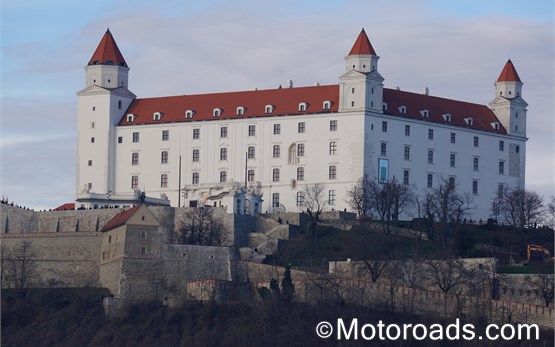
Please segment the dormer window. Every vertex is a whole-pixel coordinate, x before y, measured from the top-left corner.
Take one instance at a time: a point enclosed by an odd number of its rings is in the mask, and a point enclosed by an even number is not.
[[[451,115],[450,113],[446,113],[442,115],[442,116],[446,122],[451,122]]]
[[[239,106],[241,107],[237,107],[236,111],[236,115],[239,116],[240,116],[244,115],[245,111],[245,107]]]
[[[473,118],[471,117],[466,118],[464,119],[467,125],[472,126],[473,124]]]
[[[406,106],[399,106],[398,109],[401,114],[406,114]]]
[[[383,111],[387,111],[388,106],[387,103],[383,103],[382,105],[382,109]]]
[[[272,105],[266,105],[265,108],[265,113],[268,114],[272,113],[274,110],[274,106]]]
[[[300,102],[298,106],[298,110],[301,112],[303,112],[307,110],[307,105],[308,107],[307,103],[303,102]]]
[[[420,111],[420,112],[422,116],[422,117],[427,118],[429,117],[429,110],[425,109],[421,110]]]
[[[490,123],[494,130],[499,130],[500,126],[499,127],[499,122],[493,122],[491,123]]]
[[[153,114],[153,118],[155,121],[159,121],[161,118],[163,114],[160,112],[154,112]]]
[[[213,116],[215,117],[219,117],[221,115],[222,111],[222,109],[218,108],[214,108],[213,111]]]
[[[135,114],[128,114],[127,117],[127,122],[133,122],[135,120],[136,116]]]
[[[186,110],[185,114],[185,118],[190,118],[188,119],[192,118],[195,113],[195,111],[191,110]]]
[[[323,102],[323,109],[325,110],[329,110],[331,107],[331,101],[327,100]]]

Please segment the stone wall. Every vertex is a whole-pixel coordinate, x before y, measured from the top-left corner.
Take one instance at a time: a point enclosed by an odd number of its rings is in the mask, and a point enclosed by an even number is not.
[[[1,234],[2,247],[11,248],[18,246],[23,241],[31,241],[31,247],[38,277],[30,284],[33,286],[47,286],[50,279],[60,281],[67,287],[99,286],[99,257],[102,239],[102,234],[97,232],[50,233],[43,232],[39,233],[17,233]],[[9,281],[2,281],[2,286],[10,286]]]

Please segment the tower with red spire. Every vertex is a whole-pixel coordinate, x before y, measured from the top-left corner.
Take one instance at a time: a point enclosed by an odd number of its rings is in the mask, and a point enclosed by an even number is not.
[[[522,82],[511,60],[509,59],[502,70],[495,84],[496,90],[496,97],[489,105],[507,132],[509,134],[517,136],[526,137],[526,122],[527,104],[522,97]]]
[[[350,51],[345,58],[346,66],[346,71],[340,78],[340,100],[339,111],[367,111],[382,112],[383,98],[383,78],[378,72],[378,63],[379,57],[372,46],[368,37],[364,29],[362,29]]]
[[[97,48],[85,68],[86,73],[85,88],[77,93],[78,97],[78,114],[77,177],[76,181],[77,201],[77,207],[94,207],[99,198],[112,199],[115,185],[115,169],[116,127],[129,106],[136,96],[128,90],[128,74],[129,68],[111,33],[108,29],[102,38]]]

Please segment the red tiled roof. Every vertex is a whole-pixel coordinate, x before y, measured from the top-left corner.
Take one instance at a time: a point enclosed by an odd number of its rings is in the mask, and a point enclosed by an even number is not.
[[[75,208],[75,203],[65,203],[55,208],[54,211],[74,210]]]
[[[508,81],[512,81],[521,82],[521,81],[515,68],[513,64],[510,59],[509,59],[505,65],[497,81],[498,82]]]
[[[141,205],[138,205],[131,208],[118,213],[103,227],[101,231],[104,232],[108,231],[122,225],[126,223],[129,218],[135,213],[140,206]]]
[[[107,64],[114,65],[118,65],[128,67],[111,33],[108,29],[104,35],[89,62],[88,65]]]
[[[366,34],[364,29],[363,28],[356,40],[351,50],[348,55],[377,55],[372,46]]]
[[[431,96],[427,95],[391,89],[384,88],[383,98],[385,103],[387,103],[387,110],[385,114],[393,115],[426,121],[481,130],[504,134],[507,132],[499,122],[499,129],[495,130],[490,123],[499,121],[493,112],[487,106],[483,105]],[[465,118],[473,118],[473,125],[467,125]],[[451,122],[448,121],[442,116],[448,113],[451,115]],[[406,106],[406,114],[402,114],[398,107]],[[428,110],[428,116],[426,119],[420,112],[424,110]]]
[[[132,102],[126,114],[136,114],[136,120],[130,123],[125,115],[121,120],[119,125],[142,124],[151,124],[173,122],[186,122],[203,120],[234,119],[282,115],[294,115],[326,112],[323,110],[323,102],[327,100],[331,101],[331,108],[327,112],[333,112],[338,111],[338,85],[329,85],[327,86],[320,86],[249,91],[208,94],[137,99]],[[184,118],[186,110],[194,110],[194,116],[189,119]],[[154,121],[153,116],[154,112],[162,112],[161,121]],[[237,117],[237,109],[240,105],[245,108],[244,115]],[[222,110],[220,117],[213,117],[213,108],[218,108]],[[306,111],[299,111],[299,105],[302,102],[308,103]],[[266,114],[265,109],[266,104],[274,106],[273,112]]]
[[[121,120],[119,126],[180,122],[204,121],[224,119],[236,119],[257,117],[297,115],[338,111],[339,93],[339,85],[317,86],[280,89],[222,93],[137,99],[132,102],[127,113],[133,113],[136,117],[133,122],[128,122],[125,114]],[[384,102],[388,104],[386,114],[426,121],[470,128],[499,133],[507,133],[500,123],[498,131],[494,129],[490,123],[499,121],[488,106],[403,91],[384,88]],[[274,111],[268,115],[264,113],[265,105],[274,105]],[[245,114],[241,116],[236,116],[236,109],[240,106],[245,107]],[[306,112],[298,111],[300,102],[306,102],[308,106]],[[195,114],[192,119],[185,118],[185,110],[194,110]],[[332,102],[330,110],[323,110],[323,103],[326,99]],[[213,108],[223,109],[220,117],[213,117]],[[154,112],[159,112],[163,114],[159,121],[155,121],[153,117]],[[473,117],[473,125],[467,125],[464,118]],[[446,121],[442,115],[447,113],[451,114],[451,122]],[[397,108],[401,106],[406,106],[406,114],[402,114]],[[428,118],[422,117],[421,110],[429,110]]]

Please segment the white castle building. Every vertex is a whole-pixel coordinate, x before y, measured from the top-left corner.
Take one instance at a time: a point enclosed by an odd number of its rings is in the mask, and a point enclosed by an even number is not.
[[[476,206],[472,218],[487,218],[490,214],[491,198],[504,186],[524,186],[526,147],[526,103],[522,98],[522,83],[511,61],[507,62],[495,84],[495,98],[488,106],[431,96],[427,92],[415,93],[385,88],[378,67],[378,57],[363,29],[345,59],[345,71],[337,84],[293,88],[292,82],[278,89],[148,98],[138,98],[129,90],[128,79],[129,68],[112,35],[108,29],[86,67],[86,86],[78,95],[77,207],[89,208],[133,205],[144,191],[149,202],[176,206],[196,206],[203,204],[227,206],[229,212],[299,210],[305,185],[325,183],[329,209],[349,209],[345,194],[364,174],[384,181],[395,177],[400,181],[414,186],[417,193],[439,186],[441,178],[455,182],[458,190],[472,195]]]

